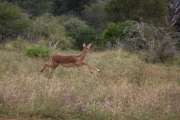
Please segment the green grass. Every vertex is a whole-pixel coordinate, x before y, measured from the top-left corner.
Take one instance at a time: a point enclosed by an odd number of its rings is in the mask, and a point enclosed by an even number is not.
[[[41,76],[38,75],[43,66],[49,60],[40,58],[30,58],[21,53],[10,51],[0,50],[0,103],[0,118],[11,118],[16,119],[20,118],[25,119],[54,119],[77,120],[152,120],[156,119],[161,120],[179,120],[180,116],[180,68],[176,66],[168,66],[160,64],[147,64],[139,61],[138,56],[122,51],[115,51],[95,52],[86,56],[86,61],[100,69],[101,73],[94,71],[92,74],[86,66],[82,66],[78,68],[66,68],[59,66],[54,72],[50,80],[48,81],[49,70],[47,68]],[[79,51],[60,51],[62,55],[79,54]]]

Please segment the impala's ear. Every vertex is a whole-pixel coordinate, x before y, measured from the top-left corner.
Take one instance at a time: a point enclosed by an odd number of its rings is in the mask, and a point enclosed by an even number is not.
[[[87,46],[85,45],[87,44],[83,43],[83,48]]]
[[[92,43],[88,44],[89,48],[92,44],[90,44]]]

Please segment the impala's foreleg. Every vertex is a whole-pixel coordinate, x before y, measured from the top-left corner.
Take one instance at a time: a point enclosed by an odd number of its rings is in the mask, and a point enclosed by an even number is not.
[[[92,67],[90,67],[87,63],[83,61],[82,64],[82,65],[86,65],[90,70],[92,74]]]
[[[95,70],[99,72],[100,72],[100,70],[86,62],[84,60],[82,63],[88,67],[90,70],[94,69]],[[92,71],[91,72],[92,72]]]
[[[43,68],[40,72],[39,75],[43,73],[43,72],[46,67],[50,67],[51,69],[52,65],[52,57],[49,64],[46,63],[46,65],[45,63]]]
[[[45,68],[48,67],[52,68],[53,66],[50,64],[45,64],[42,70],[41,70],[39,75],[42,74]]]

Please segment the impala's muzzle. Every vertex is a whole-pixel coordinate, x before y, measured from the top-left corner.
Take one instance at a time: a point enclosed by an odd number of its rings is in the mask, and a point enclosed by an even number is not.
[[[90,48],[86,47],[86,48],[88,51],[88,52],[92,53],[92,50]]]

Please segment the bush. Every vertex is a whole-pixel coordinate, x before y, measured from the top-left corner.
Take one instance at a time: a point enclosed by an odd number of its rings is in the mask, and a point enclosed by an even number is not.
[[[106,19],[109,21],[115,22],[117,23],[120,21],[124,21],[125,19],[130,20],[132,20],[139,21],[141,17],[142,18],[148,22],[157,25],[164,25],[166,24],[166,20],[164,17],[168,15],[168,13],[167,0],[148,0],[144,1],[138,0],[105,0],[104,5],[104,11],[106,15]]]
[[[85,6],[85,8],[83,12],[82,13],[82,18],[87,24],[88,25],[94,29],[98,34],[101,34],[106,25],[106,22],[105,15],[102,8],[103,8],[103,4],[99,3],[94,3],[96,4],[92,4],[89,6]]]
[[[60,45],[59,43],[58,48],[60,48],[62,50],[69,50],[73,48],[74,40],[70,38],[65,38],[65,40],[60,41]]]
[[[89,27],[85,27],[83,28],[77,28],[79,29],[75,30],[73,34],[71,34],[71,38],[72,37],[76,40],[75,45],[78,49],[82,49],[82,44],[85,43],[96,43],[97,39],[95,31],[91,28]]]
[[[14,5],[13,5],[5,0],[5,2],[0,1],[0,39],[1,37],[0,42],[0,44],[5,44],[7,39],[5,38],[15,37],[19,35],[20,34],[24,33],[24,32],[29,25],[29,20],[27,19],[27,15],[19,8]]]
[[[118,24],[113,23],[109,23],[107,29],[104,30],[103,35],[104,42],[105,44],[109,41],[113,46],[115,44],[115,40],[120,34],[120,28]]]
[[[66,30],[68,36],[74,39],[75,40],[75,44],[74,44],[77,49],[82,49],[82,45],[84,42],[88,43],[92,42],[90,43],[96,43],[97,41],[97,36],[95,30],[88,26],[82,21],[76,18],[71,18],[71,19],[63,24]]]
[[[73,30],[75,30],[80,27],[84,27],[88,25],[84,24],[86,23],[77,18],[68,18],[69,20],[63,23],[63,25],[65,28],[65,29],[68,33],[72,31]]]
[[[149,62],[153,63],[162,62],[162,63],[172,60],[174,58],[177,51],[176,46],[172,41],[165,41],[161,43],[155,48],[151,51],[147,51],[146,55],[143,57],[143,59],[145,62]]]
[[[35,57],[48,58],[50,55],[50,50],[39,46],[31,46],[31,47],[26,49],[26,55],[30,57]]]
[[[176,44],[177,44],[175,40],[174,41],[168,32],[168,29],[167,29],[160,27],[156,27],[152,24],[149,24],[141,22],[139,23],[135,21],[126,21],[119,24],[111,23],[109,24],[107,29],[104,31],[103,36],[105,42],[110,44],[109,45],[111,48],[112,46],[117,48],[122,46],[125,50],[133,52],[140,51],[144,51],[147,53],[146,54],[143,58],[145,61],[150,62],[164,62],[168,61],[173,58],[177,51]]]
[[[49,39],[53,41],[54,40],[58,40],[64,37],[65,37],[65,30],[63,26],[59,23],[59,19],[51,14],[47,13],[44,14],[36,19],[36,20],[33,21],[32,25],[30,25],[29,30],[29,37],[28,35],[29,39],[35,40],[31,42],[36,43],[39,39],[45,37],[43,38]]]
[[[28,44],[27,40],[21,39],[23,38],[19,38],[15,41],[14,41],[12,45],[13,49],[17,51],[18,52],[23,52],[26,48],[27,42]]]
[[[124,43],[125,41],[124,40],[126,36],[130,37],[128,36],[133,37],[135,34],[135,32],[131,33],[133,34],[127,34],[132,31],[131,30],[135,28],[135,24],[131,21],[126,21],[118,24],[114,23],[109,23],[107,28],[104,30],[103,35],[103,39],[105,44],[111,44],[111,48],[112,46],[116,46],[117,42],[118,42]]]

